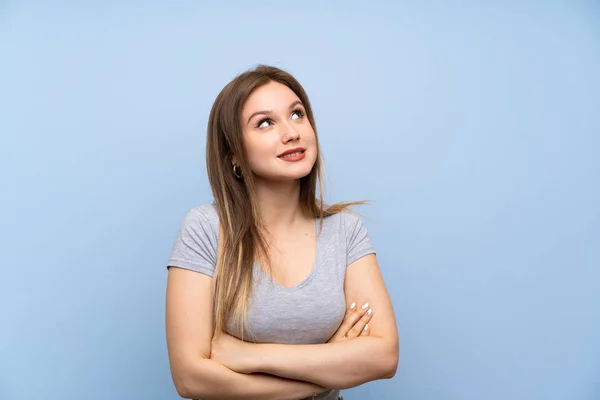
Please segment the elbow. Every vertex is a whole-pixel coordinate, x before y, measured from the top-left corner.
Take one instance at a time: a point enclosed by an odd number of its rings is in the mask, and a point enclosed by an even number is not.
[[[193,381],[190,376],[190,378],[184,378],[182,377],[177,379],[173,379],[174,384],[177,392],[180,397],[186,399],[195,399],[199,398],[206,399],[210,398],[209,394],[197,381]]]
[[[385,358],[385,362],[382,363],[382,375],[384,379],[389,379],[393,378],[396,374],[398,368],[399,360],[399,346],[395,345],[392,350],[387,354],[389,355]]]
[[[172,377],[175,388],[178,394],[181,398],[192,398],[191,393],[191,391],[187,384],[188,383],[181,378],[182,377],[177,377],[173,375]]]
[[[192,380],[188,377],[183,374],[179,374],[177,375],[173,374],[173,382],[176,390],[178,394],[181,398],[187,399],[191,399],[195,397],[203,397],[201,396],[197,396],[197,388],[193,384]]]
[[[178,385],[176,385],[176,389],[178,394],[181,398],[188,399],[192,399],[193,397],[190,390],[188,390],[188,388],[184,386]]]
[[[172,372],[172,378],[176,391],[181,398],[188,399],[202,398],[204,399],[210,397],[209,393],[207,393],[206,386],[200,378],[197,375],[192,373],[192,368],[188,369],[180,369]]]
[[[398,368],[398,364],[399,358],[397,355],[394,357],[390,357],[390,359],[386,361],[382,373],[384,379],[392,379],[396,374]]]

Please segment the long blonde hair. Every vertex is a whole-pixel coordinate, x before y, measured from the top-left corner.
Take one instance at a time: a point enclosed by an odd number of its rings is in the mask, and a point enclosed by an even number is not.
[[[251,289],[254,259],[260,258],[268,260],[268,246],[263,233],[263,224],[255,194],[255,180],[247,162],[242,134],[241,115],[243,105],[254,90],[272,81],[286,85],[297,95],[304,105],[307,117],[316,135],[317,131],[311,106],[305,90],[291,74],[276,67],[260,65],[239,75],[223,88],[214,102],[208,121],[206,159],[208,176],[220,221],[219,248],[214,278],[215,292],[215,333],[225,332],[229,323],[233,323],[242,338],[247,325],[247,310]],[[310,173],[300,180],[300,205],[307,214],[318,217],[322,226],[323,218],[345,210],[350,206],[365,202],[346,202],[325,206],[323,198],[322,160],[317,139],[317,159]],[[236,177],[231,164],[234,158],[243,172],[241,178]],[[318,198],[316,189],[317,181],[319,185]]]

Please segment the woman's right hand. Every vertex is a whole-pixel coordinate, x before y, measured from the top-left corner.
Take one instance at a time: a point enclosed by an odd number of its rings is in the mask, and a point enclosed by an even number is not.
[[[367,323],[370,321],[373,312],[368,303],[366,303],[358,308],[355,302],[352,304],[345,314],[344,319],[340,326],[333,336],[329,339],[328,343],[331,343],[347,339],[354,338],[361,336],[368,336],[370,331]]]

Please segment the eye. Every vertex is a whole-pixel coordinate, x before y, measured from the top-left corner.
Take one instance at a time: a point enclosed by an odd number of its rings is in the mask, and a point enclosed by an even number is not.
[[[299,109],[295,109],[292,113],[292,119],[296,119],[297,119],[301,118],[305,116],[305,112],[302,109],[298,108]],[[295,118],[294,117],[294,116],[298,116]]]
[[[269,118],[264,118],[257,122],[256,128],[265,128],[269,126],[271,121],[271,119]]]

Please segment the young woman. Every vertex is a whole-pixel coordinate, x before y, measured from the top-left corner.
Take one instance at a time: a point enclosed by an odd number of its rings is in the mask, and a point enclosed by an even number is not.
[[[207,170],[215,202],[192,208],[183,220],[169,260],[166,300],[166,334],[172,377],[178,393],[184,398],[223,399],[297,400],[305,398],[338,399],[340,390],[357,386],[370,381],[393,377],[397,369],[399,346],[394,312],[367,231],[360,218],[347,208],[355,202],[325,206],[322,199],[321,159],[312,109],[304,89],[289,73],[273,67],[259,66],[236,77],[218,95],[209,117],[207,143]]]

